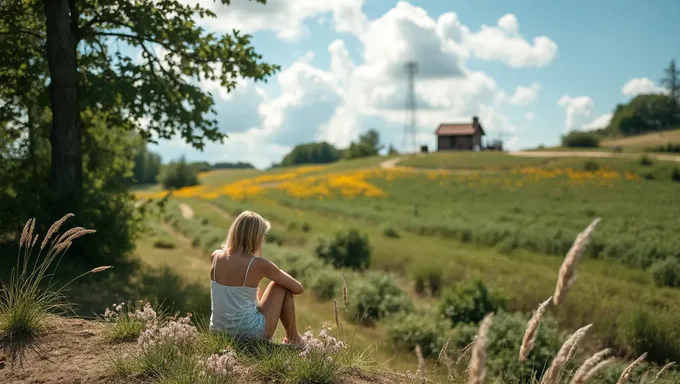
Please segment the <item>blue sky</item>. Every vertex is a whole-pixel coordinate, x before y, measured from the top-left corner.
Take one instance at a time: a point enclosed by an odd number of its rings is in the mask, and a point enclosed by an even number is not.
[[[680,48],[673,39],[680,35],[680,1],[658,0],[647,3],[629,0],[573,1],[421,1],[399,2],[379,0],[270,0],[266,6],[235,0],[227,7],[209,0],[197,0],[218,15],[216,19],[203,22],[206,29],[219,32],[235,28],[253,35],[253,44],[266,61],[281,65],[283,69],[265,84],[245,83],[228,96],[214,84],[202,84],[215,95],[219,122],[230,137],[223,145],[212,144],[201,153],[182,144],[180,139],[163,142],[155,149],[168,161],[185,154],[188,159],[214,161],[250,161],[261,168],[275,162],[297,143],[325,140],[342,147],[370,128],[379,130],[385,142],[401,148],[406,84],[401,67],[406,60],[416,59],[422,69],[417,77],[419,143],[434,146],[434,131],[438,123],[468,121],[477,114],[491,139],[500,134],[508,146],[515,149],[559,143],[560,135],[570,129],[592,129],[606,124],[614,107],[640,93],[660,92],[658,85],[663,69],[673,57],[680,58]]]

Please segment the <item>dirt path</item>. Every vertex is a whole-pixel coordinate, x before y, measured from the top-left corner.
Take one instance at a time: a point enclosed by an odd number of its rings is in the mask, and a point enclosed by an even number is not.
[[[184,218],[191,220],[194,216],[194,212],[192,208],[188,205],[184,203],[179,203],[179,207]]]
[[[208,203],[209,206],[223,218],[227,220],[231,220],[233,219],[232,215],[220,207],[213,203]]]
[[[395,168],[399,162],[404,158],[401,157],[397,157],[395,158],[383,161],[380,164],[380,168],[384,169],[388,169]]]
[[[508,153],[509,155],[523,157],[555,158],[570,157],[599,158],[635,158],[640,156],[640,154],[620,153],[597,151],[514,151]],[[649,153],[647,156],[654,159],[665,161],[680,162],[680,156],[657,154]]]

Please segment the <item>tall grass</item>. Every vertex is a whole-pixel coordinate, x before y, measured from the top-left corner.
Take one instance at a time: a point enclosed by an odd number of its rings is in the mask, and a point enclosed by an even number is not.
[[[68,214],[52,224],[35,253],[39,235],[34,233],[36,219],[29,219],[24,226],[20,240],[17,262],[11,273],[9,280],[1,282],[0,289],[0,349],[9,349],[13,361],[22,354],[25,347],[34,343],[36,339],[45,329],[45,319],[51,314],[65,314],[71,310],[71,306],[64,296],[65,289],[74,281],[90,273],[101,272],[112,267],[106,266],[94,268],[61,285],[54,278],[54,274],[61,260],[75,239],[96,231],[79,227],[72,228],[57,237],[61,226],[74,214]]]
[[[564,368],[575,357],[577,349],[585,338],[592,324],[588,324],[574,332],[564,343],[553,359],[547,370],[540,377],[540,382],[536,379],[540,376],[535,373],[529,383],[552,384],[566,383],[577,384],[585,384],[594,379],[600,370],[613,361],[606,358],[610,351],[606,349],[596,353],[590,357],[573,373]],[[541,304],[529,322],[526,331],[520,350],[519,362],[523,363],[532,349],[541,319],[552,302],[554,308],[561,304],[565,295],[573,283],[579,256],[582,252],[599,219],[595,219],[582,233],[578,235],[570,251],[566,256],[559,273],[554,296]],[[485,368],[487,335],[493,313],[489,313],[481,323],[477,336],[474,342],[469,368],[469,383],[482,384],[485,378]],[[621,373],[616,384],[625,384],[631,381],[634,373],[643,363],[647,353],[643,353],[640,357],[628,365]],[[674,363],[668,363],[656,373],[655,381],[660,379]],[[643,376],[649,375],[649,369]],[[640,382],[645,382],[643,377]]]

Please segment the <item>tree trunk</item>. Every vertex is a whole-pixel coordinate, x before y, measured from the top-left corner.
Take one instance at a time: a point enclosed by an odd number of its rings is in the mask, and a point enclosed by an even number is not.
[[[50,78],[49,90],[52,113],[52,128],[50,133],[51,157],[50,187],[55,194],[54,213],[62,215],[66,212],[78,211],[81,196],[83,175],[82,164],[81,131],[82,127],[79,111],[77,86],[77,64],[75,32],[71,21],[78,15],[72,15],[68,0],[44,0],[47,29],[47,39],[46,44]]]

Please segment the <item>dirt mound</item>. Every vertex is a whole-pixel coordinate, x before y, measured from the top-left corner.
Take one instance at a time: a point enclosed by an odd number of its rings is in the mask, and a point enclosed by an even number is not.
[[[35,348],[25,350],[23,358],[13,365],[8,357],[4,369],[0,369],[0,383],[17,384],[110,384],[127,382],[126,380],[112,376],[108,363],[109,359],[116,353],[127,353],[135,351],[136,343],[111,344],[104,339],[104,332],[107,324],[88,320],[54,317],[49,319],[46,332],[39,340]],[[382,384],[404,382],[404,376],[387,372],[368,374],[356,373],[342,375],[338,382],[348,384]],[[238,383],[262,383],[252,378],[240,377]]]
[[[54,317],[49,320],[45,335],[41,337],[37,345],[24,351],[24,355],[21,360],[13,363],[8,360],[4,369],[0,371],[0,383],[28,383],[61,383],[65,384],[76,383],[110,383],[114,381],[108,376],[106,360],[111,346],[104,340],[103,335],[104,324],[85,320]]]

